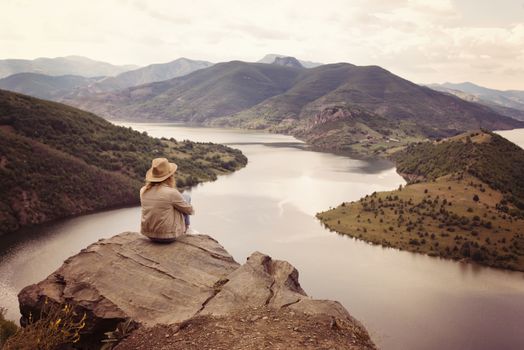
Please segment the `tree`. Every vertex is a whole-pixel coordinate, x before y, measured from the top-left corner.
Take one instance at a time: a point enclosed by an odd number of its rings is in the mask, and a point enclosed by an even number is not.
[[[473,199],[476,203],[477,202],[479,201],[479,197],[476,193],[473,197]]]

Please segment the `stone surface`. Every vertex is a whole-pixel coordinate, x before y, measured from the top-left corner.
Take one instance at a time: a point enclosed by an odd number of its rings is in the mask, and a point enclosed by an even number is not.
[[[60,268],[40,283],[26,287],[18,294],[22,316],[27,317],[30,311],[37,316],[46,298],[51,302],[62,304],[67,303],[88,314],[88,328],[96,330],[101,323],[111,326],[127,318],[149,325],[181,321],[191,317],[199,311],[206,300],[214,295],[214,284],[239,266],[227,252],[212,238],[202,235],[187,235],[172,244],[162,244],[154,243],[137,233],[124,233],[111,238],[97,242],[84,249],[78,254],[66,260]]]
[[[309,315],[293,311],[287,308],[276,309],[262,308],[252,309],[248,308],[225,316],[216,316],[208,315],[195,317],[183,324],[161,325],[140,328],[118,344],[114,350],[148,350],[152,349],[173,350],[278,350],[375,350],[376,348],[365,329],[358,324],[335,319],[325,314],[319,314]]]
[[[207,302],[200,314],[226,315],[232,312],[251,307],[267,306],[274,309],[286,307],[311,314],[325,314],[339,318],[350,319],[351,317],[345,308],[338,302],[326,300],[315,300],[308,297],[300,285],[298,279],[298,272],[292,265],[285,261],[273,260],[268,256],[256,251],[248,259],[246,263],[227,276],[227,282],[223,284],[217,294]]]
[[[302,314],[319,315],[336,318],[363,328],[357,321],[353,319],[342,305],[335,301],[315,300],[307,296],[298,281],[298,271],[286,261],[273,260],[267,255],[257,252],[253,253],[244,265],[239,265],[218,242],[206,235],[187,235],[170,244],[154,243],[137,233],[127,232],[92,244],[76,255],[67,259],[61,267],[43,281],[25,288],[18,294],[23,323],[29,314],[38,315],[44,304],[70,304],[76,311],[87,315],[86,338],[100,339],[104,333],[115,329],[117,324],[129,318],[143,327],[184,322],[195,317],[232,315],[246,309],[288,310]]]
[[[275,57],[275,58],[272,64],[290,67],[299,68],[304,68],[304,67],[300,62],[300,61],[293,57]]]

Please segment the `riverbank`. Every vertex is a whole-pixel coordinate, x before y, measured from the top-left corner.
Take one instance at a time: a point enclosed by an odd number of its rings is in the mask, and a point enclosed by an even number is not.
[[[396,191],[374,193],[355,202],[346,202],[334,209],[316,214],[322,223],[331,230],[375,244],[443,258],[477,263],[483,265],[513,270],[524,271],[524,229],[524,221],[499,211],[496,206],[502,199],[502,195],[485,184],[472,177],[466,177],[460,180],[448,177],[442,177],[433,182],[408,185]],[[473,199],[478,195],[478,200]]]

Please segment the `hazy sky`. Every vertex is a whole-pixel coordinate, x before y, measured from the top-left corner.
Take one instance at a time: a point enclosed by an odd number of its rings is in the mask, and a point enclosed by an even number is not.
[[[0,58],[29,58],[80,55],[117,64],[146,64],[170,61],[179,57],[208,60],[215,62],[237,59],[254,62],[267,53],[278,53],[295,56],[302,59],[327,63],[344,61],[360,65],[380,65],[394,73],[418,83],[471,81],[488,87],[524,90],[524,0],[288,0],[185,0],[0,0]]]

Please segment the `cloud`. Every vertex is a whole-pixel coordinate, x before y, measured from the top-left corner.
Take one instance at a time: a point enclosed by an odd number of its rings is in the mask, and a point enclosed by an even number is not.
[[[240,32],[248,36],[253,37],[259,39],[280,40],[284,40],[288,39],[289,34],[283,31],[270,28],[266,27],[259,26],[247,23],[239,23],[235,24],[228,25],[228,28],[236,32]]]
[[[160,2],[157,2],[157,8],[153,7],[149,4],[143,1],[135,0],[130,3],[141,12],[144,13],[154,19],[164,21],[171,23],[183,24],[187,24],[191,23],[191,17],[187,16],[179,15],[177,8],[171,8],[164,3]],[[124,0],[123,3],[128,4],[131,2]]]
[[[260,1],[250,0],[193,1],[171,0],[91,0],[87,2],[75,2],[62,0],[31,1],[27,0],[3,0],[0,15],[0,46],[5,57],[29,57],[77,54],[121,64],[127,63],[148,64],[154,62],[167,62],[182,56],[218,62],[235,59],[256,60],[269,52],[284,52],[307,60],[330,63],[344,61],[362,65],[376,64],[416,82],[471,80],[491,86],[524,89],[524,74],[520,68],[524,55],[524,11],[521,0],[498,0],[501,6],[485,6],[481,3],[465,0],[275,0]]]

